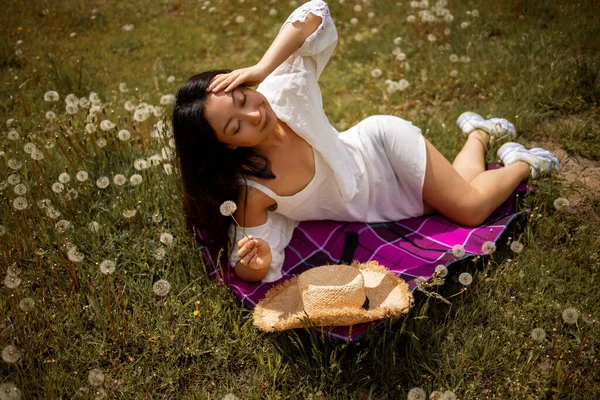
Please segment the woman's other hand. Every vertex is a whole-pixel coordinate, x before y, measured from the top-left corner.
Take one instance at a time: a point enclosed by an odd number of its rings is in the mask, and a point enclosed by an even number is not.
[[[227,74],[220,74],[215,77],[209,86],[207,90],[215,93],[223,89],[227,93],[240,85],[251,86],[255,86],[259,84],[268,76],[268,72],[266,68],[264,68],[258,64],[250,67],[235,70]]]
[[[238,255],[240,259],[239,263],[252,269],[257,270],[261,270],[266,269],[270,266],[272,259],[271,249],[267,242],[261,239],[250,236],[249,237],[245,237],[238,242]]]

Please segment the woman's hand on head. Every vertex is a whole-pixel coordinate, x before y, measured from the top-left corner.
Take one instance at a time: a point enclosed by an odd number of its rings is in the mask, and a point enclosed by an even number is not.
[[[255,238],[252,236],[245,237],[238,242],[238,255],[240,259],[239,263],[253,269],[261,270],[269,267],[272,260],[272,255],[270,247],[267,242],[259,238]]]
[[[268,75],[268,71],[257,63],[256,65],[249,67],[235,70],[227,74],[222,74],[216,75],[212,82],[210,84],[207,90],[215,93],[223,89],[225,92],[229,92],[240,85],[251,86],[255,86],[261,83]]]

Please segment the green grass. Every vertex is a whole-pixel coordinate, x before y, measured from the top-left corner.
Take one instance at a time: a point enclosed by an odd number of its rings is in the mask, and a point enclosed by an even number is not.
[[[287,1],[268,3],[256,0],[210,2],[165,0],[91,3],[76,0],[17,2],[6,3],[0,18],[0,143],[4,152],[0,166],[0,183],[13,173],[7,160],[22,160],[21,182],[27,182],[27,210],[15,210],[12,183],[0,191],[0,223],[7,231],[0,239],[0,265],[6,268],[16,261],[22,283],[13,289],[0,285],[0,348],[14,343],[22,354],[17,363],[0,362],[0,383],[13,382],[26,398],[109,398],[220,399],[230,392],[242,399],[405,398],[409,389],[422,386],[426,392],[452,390],[462,399],[530,399],[545,398],[595,399],[600,391],[599,329],[600,197],[597,191],[577,191],[559,177],[542,180],[522,204],[534,211],[508,234],[526,245],[523,253],[512,254],[504,237],[493,256],[452,266],[446,285],[435,290],[451,304],[417,291],[415,305],[407,318],[388,322],[356,344],[334,343],[310,330],[263,335],[252,326],[251,315],[228,290],[211,282],[184,226],[179,173],[166,174],[161,165],[137,172],[132,162],[160,153],[166,142],[149,136],[158,116],[136,124],[123,102],[158,104],[162,95],[171,94],[191,75],[205,69],[246,66],[258,61],[293,8]],[[405,22],[408,15],[418,15],[408,1],[329,1],[340,42],[320,80],[325,109],[332,123],[342,130],[373,114],[394,114],[412,121],[449,158],[458,152],[463,140],[453,122],[466,109],[515,121],[522,142],[543,141],[562,146],[573,154],[599,161],[600,23],[594,1],[570,2],[531,0],[449,2],[454,21],[429,24]],[[83,97],[97,91],[105,108],[98,120],[109,119],[117,125],[109,132],[85,133],[85,113],[64,114],[64,98],[70,93]],[[65,189],[76,188],[79,197],[70,200],[49,188],[65,170],[72,176]],[[552,205],[557,197],[580,198],[588,207],[557,212]],[[111,182],[116,173],[142,175],[142,184],[118,186]],[[173,288],[164,299],[153,294],[152,284],[166,278]],[[564,324],[560,313],[570,306],[583,313],[575,325]],[[53,221],[36,203],[48,197],[61,216]],[[410,81],[404,92],[387,93],[385,79]],[[395,60],[393,39],[400,36],[409,67]],[[107,377],[100,387],[90,386],[87,373],[99,367]],[[36,143],[46,157],[34,162],[24,150],[26,142]],[[105,277],[97,266],[106,259],[117,259],[116,273]],[[465,270],[474,274],[474,283],[464,292],[456,277]],[[65,251],[69,241],[85,256],[80,263],[70,261]],[[532,328],[544,328],[548,337],[540,343],[531,339]],[[35,300],[35,308],[25,313],[18,305],[25,296]],[[130,129],[133,138],[126,143],[115,139],[119,129]],[[73,228],[63,234],[54,227],[61,218],[70,221]],[[50,89],[60,94],[59,103],[44,102],[43,95]],[[98,189],[94,181],[105,174],[112,180],[106,189]],[[172,246],[161,245],[159,237],[165,231],[176,238]],[[77,170],[88,170],[91,179],[83,183],[74,179]],[[10,117],[21,139],[7,139]],[[470,57],[470,62],[450,62],[450,54]],[[92,220],[102,224],[97,234],[87,228]],[[167,252],[161,261],[153,255],[160,246]],[[50,109],[59,116],[51,122],[44,117]],[[124,218],[122,211],[137,209],[135,217]],[[130,92],[120,93],[119,82],[126,82]],[[384,71],[380,78],[370,76],[375,67]],[[103,149],[95,143],[102,136],[108,141]],[[121,31],[124,24],[135,24],[133,31]],[[246,17],[242,25],[233,21],[238,14]],[[432,44],[426,37],[432,32],[438,39]],[[354,12],[353,4],[362,4],[362,11]],[[480,16],[466,14],[476,8]],[[53,139],[52,149],[43,145]]]

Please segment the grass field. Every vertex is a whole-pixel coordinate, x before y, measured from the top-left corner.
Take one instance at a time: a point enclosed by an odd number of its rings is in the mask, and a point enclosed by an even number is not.
[[[165,0],[88,2],[83,0],[17,0],[4,3],[0,19],[0,202],[0,265],[3,274],[0,286],[0,399],[237,399],[404,399],[412,388],[422,388],[425,393],[452,391],[460,399],[599,399],[600,387],[600,189],[560,175],[536,182],[536,191],[522,201],[533,212],[502,241],[494,255],[453,266],[445,285],[435,290],[451,304],[417,291],[415,305],[406,319],[388,323],[356,344],[331,342],[309,330],[265,335],[253,328],[251,314],[226,289],[210,282],[192,240],[185,230],[180,179],[169,129],[172,95],[189,76],[205,69],[245,67],[258,61],[297,2],[280,0],[210,1]],[[453,121],[465,110],[507,118],[517,125],[520,143],[541,143],[566,152],[568,159],[598,166],[600,159],[600,18],[595,0],[567,1],[534,0],[421,2],[376,0],[330,0],[329,5],[338,30],[339,43],[320,80],[325,109],[333,125],[342,130],[373,114],[393,114],[412,121],[449,158],[456,154],[464,140]],[[475,278],[465,292],[457,277],[466,270]],[[513,253],[507,241],[521,241],[524,251]],[[405,90],[394,90],[389,81],[407,80]],[[572,204],[557,210],[553,203],[562,196]],[[45,101],[47,91],[57,91],[58,101]],[[495,147],[491,147],[487,161],[495,161]]]

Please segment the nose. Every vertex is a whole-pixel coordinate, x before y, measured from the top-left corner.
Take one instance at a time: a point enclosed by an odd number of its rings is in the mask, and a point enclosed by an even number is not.
[[[254,109],[252,109],[247,112],[247,117],[249,120],[253,125],[257,125],[260,123],[261,119],[261,115],[259,107]]]

